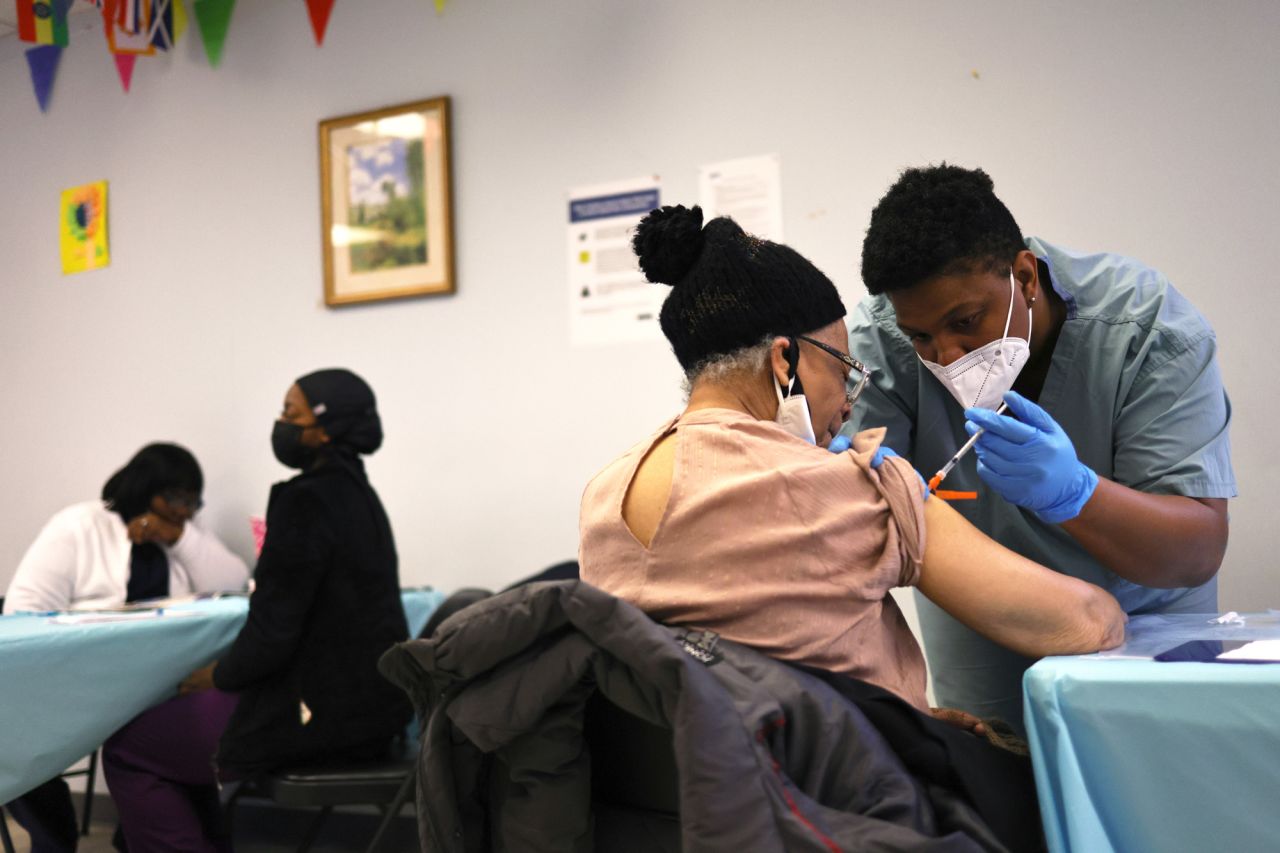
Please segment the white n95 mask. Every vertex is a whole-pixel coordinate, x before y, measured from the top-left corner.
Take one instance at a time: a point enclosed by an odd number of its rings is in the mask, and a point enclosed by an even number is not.
[[[793,393],[796,380],[793,376],[787,387],[787,396],[783,396],[782,387],[775,376],[775,392],[778,397],[778,408],[774,419],[786,432],[811,444],[817,445],[806,396],[802,393]]]
[[[790,346],[786,353],[789,365],[789,380],[785,397],[781,385],[777,377],[773,376],[778,403],[775,420],[786,432],[811,444],[816,445],[816,439],[806,398],[797,376],[797,371],[799,356],[798,344],[794,339],[790,339]]]
[[[994,410],[999,406],[1005,393],[1011,389],[1017,377],[1029,358],[1032,311],[1028,308],[1028,339],[1008,336],[1016,284],[1011,270],[1009,278],[1011,290],[1006,324],[1002,336],[945,366],[920,358],[921,363],[944,385],[963,408],[975,407]]]

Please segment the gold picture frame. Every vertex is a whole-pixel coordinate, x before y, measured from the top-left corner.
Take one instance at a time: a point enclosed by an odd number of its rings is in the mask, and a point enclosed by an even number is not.
[[[450,161],[450,98],[443,96],[319,121],[323,262],[326,306],[335,306],[409,297],[450,294],[456,292]]]

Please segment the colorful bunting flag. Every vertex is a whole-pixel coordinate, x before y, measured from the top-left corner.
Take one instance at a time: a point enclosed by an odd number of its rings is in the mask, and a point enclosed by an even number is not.
[[[152,7],[150,0],[105,0],[101,6],[105,33],[110,51],[114,54],[128,53],[138,55],[154,55],[155,47],[152,43],[151,15]]]
[[[123,88],[126,93],[130,92],[131,80],[137,58],[137,54],[127,52],[113,53],[113,56],[119,77]]]
[[[177,41],[176,26],[177,17],[182,14],[180,0],[151,0],[151,35],[150,44],[159,50],[166,51],[172,48]]]
[[[18,33],[19,39],[38,44],[68,46],[68,36],[66,15],[70,5],[70,0],[16,0],[16,9],[18,20]]]
[[[34,91],[41,111],[46,112],[56,71],[63,48],[58,45],[43,45],[26,50],[26,56],[30,70]]]
[[[216,68],[220,63],[222,52],[230,20],[235,4],[235,0],[195,0],[193,8],[210,65]]]
[[[317,46],[322,45],[334,0],[306,0],[310,19]]]
[[[101,11],[105,35],[124,91],[129,93],[137,55],[154,55],[157,50],[169,51],[179,41],[186,29],[189,19],[183,0],[83,0]],[[25,51],[40,111],[47,111],[63,47],[68,45],[68,13],[75,0],[15,0],[19,38],[41,46]],[[214,67],[219,66],[236,0],[193,0],[193,8],[209,63]],[[317,45],[323,44],[335,0],[306,0],[311,25]],[[447,0],[433,0],[437,14],[443,13]]]
[[[181,0],[172,0],[173,10],[173,27],[172,31],[173,35],[172,40],[173,44],[177,44],[181,39],[187,29],[188,19],[184,4]]]

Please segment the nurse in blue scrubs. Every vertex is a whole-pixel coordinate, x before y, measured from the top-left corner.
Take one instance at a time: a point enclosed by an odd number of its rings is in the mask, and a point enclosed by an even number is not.
[[[954,507],[995,540],[1034,561],[1109,589],[1129,614],[1217,611],[1216,579],[1228,537],[1227,500],[1237,494],[1229,447],[1230,405],[1219,375],[1215,334],[1205,319],[1160,273],[1130,258],[1112,254],[1081,254],[1023,234],[984,172],[946,165],[905,171],[874,209],[863,248],[862,275],[869,294],[850,317],[850,353],[875,371],[845,430],[887,426],[886,443],[929,477],[980,427],[986,429],[975,449],[948,475],[943,488],[979,491],[979,500],[956,502]],[[1021,677],[1030,661],[988,642],[921,597],[916,598],[937,704],[1022,725]]]

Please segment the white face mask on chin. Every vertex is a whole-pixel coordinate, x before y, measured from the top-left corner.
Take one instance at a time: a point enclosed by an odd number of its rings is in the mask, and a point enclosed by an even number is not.
[[[921,362],[944,386],[964,408],[974,407],[994,410],[999,406],[1005,393],[1011,389],[1017,377],[1029,358],[1032,311],[1028,308],[1028,338],[1008,337],[1016,284],[1011,270],[1009,280],[1011,289],[1008,313],[1002,336],[945,366],[920,358]]]
[[[806,396],[802,393],[793,393],[796,379],[792,377],[787,387],[787,394],[784,398],[781,385],[775,375],[775,392],[778,398],[778,406],[775,420],[786,432],[811,444],[817,445]]]

